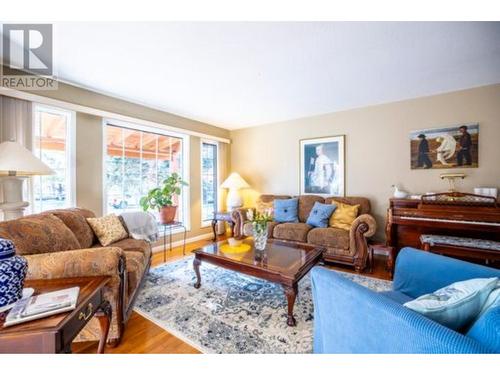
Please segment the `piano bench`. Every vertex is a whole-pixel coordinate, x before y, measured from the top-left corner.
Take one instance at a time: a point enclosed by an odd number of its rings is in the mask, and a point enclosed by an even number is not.
[[[421,234],[420,240],[423,250],[435,253],[461,258],[479,259],[484,260],[487,265],[492,262],[494,263],[500,261],[500,242],[488,240],[450,236],[439,235]]]

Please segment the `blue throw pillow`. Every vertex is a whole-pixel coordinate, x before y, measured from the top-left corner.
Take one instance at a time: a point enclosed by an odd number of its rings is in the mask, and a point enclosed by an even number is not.
[[[320,203],[316,202],[311,210],[306,223],[312,226],[317,227],[323,228],[328,227],[330,217],[335,210],[337,205],[325,204]]]
[[[298,198],[293,198],[291,199],[278,199],[274,200],[274,221],[284,223],[287,222],[298,222]]]
[[[421,296],[414,300],[404,304],[404,306],[417,312],[445,326],[454,330],[459,330],[473,321],[481,311],[491,292],[497,285],[498,278],[479,278],[456,282],[432,293]]]

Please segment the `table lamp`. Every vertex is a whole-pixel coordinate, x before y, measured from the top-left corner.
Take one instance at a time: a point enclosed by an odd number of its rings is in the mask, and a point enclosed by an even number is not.
[[[53,174],[54,171],[20,144],[14,141],[7,141],[0,143],[0,181],[3,182],[3,195],[4,201],[0,204],[0,208],[4,214],[4,220],[9,220],[18,218],[23,216],[24,208],[28,206],[29,202],[23,201],[22,183],[28,176]]]
[[[238,191],[241,189],[248,188],[250,187],[248,183],[237,173],[234,172],[229,175],[229,177],[222,183],[221,188],[229,189],[226,202],[227,208],[230,211],[243,206],[242,199]]]

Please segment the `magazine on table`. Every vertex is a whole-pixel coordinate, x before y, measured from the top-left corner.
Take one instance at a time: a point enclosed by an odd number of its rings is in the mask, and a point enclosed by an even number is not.
[[[3,327],[5,327],[29,321],[64,312],[70,311],[76,308],[79,292],[79,286],[65,289],[23,298],[16,303],[7,316]]]

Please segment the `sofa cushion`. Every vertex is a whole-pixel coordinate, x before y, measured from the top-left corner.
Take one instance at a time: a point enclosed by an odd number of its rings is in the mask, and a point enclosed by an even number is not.
[[[331,247],[345,250],[349,249],[349,232],[345,230],[337,228],[332,228],[315,228],[310,231],[307,236],[307,242],[311,244],[326,247]]]
[[[115,242],[128,237],[128,234],[120,220],[115,214],[110,214],[103,217],[97,218],[88,218],[86,219],[89,224],[96,235],[98,239],[102,246],[107,246]]]
[[[77,208],[71,208],[69,209],[61,209],[48,211],[44,213],[50,213],[61,219],[64,223],[74,234],[80,244],[81,248],[90,248],[96,240],[96,238],[92,229],[85,219],[95,217],[94,213],[89,210]]]
[[[299,222],[305,223],[313,207],[316,202],[324,203],[324,198],[320,196],[316,195],[302,195],[298,197],[298,216]]]
[[[151,246],[146,241],[130,238],[126,238],[128,239],[123,239],[113,243],[109,246],[118,247],[127,252],[132,251],[141,253],[144,257],[144,265],[146,266],[150,258],[152,253]]]
[[[351,205],[336,201],[332,199],[332,204],[335,204],[337,206],[335,210],[329,219],[329,226],[331,227],[343,229],[349,231],[351,228],[352,224],[358,215],[360,205]]]
[[[412,301],[405,303],[404,306],[421,314],[451,329],[458,330],[471,323],[477,317],[486,301],[491,291],[495,288],[498,281],[497,277],[491,278],[479,278],[456,282],[451,284],[432,293],[423,295]]]
[[[281,239],[291,241],[306,242],[308,232],[313,228],[309,225],[304,223],[280,223],[275,226],[273,232],[273,237],[277,239]]]
[[[336,208],[336,205],[324,204],[316,201],[307,219],[306,223],[314,227],[321,227],[323,228],[328,227],[330,217]]]
[[[327,197],[329,198],[325,198],[325,203],[330,204],[332,203],[332,200],[343,203],[351,205],[360,205],[358,215],[369,214],[371,211],[371,207],[369,199],[362,197]]]
[[[25,217],[0,223],[0,237],[9,239],[13,241],[16,247],[16,251],[18,255],[26,255],[33,254],[57,252],[78,249],[81,247],[77,239],[70,229],[57,217],[51,214],[40,214]]]
[[[298,198],[293,198],[291,199],[278,199],[274,200],[274,206],[273,210],[274,220],[278,222],[284,223],[291,222],[298,222],[297,210],[298,210]]]

